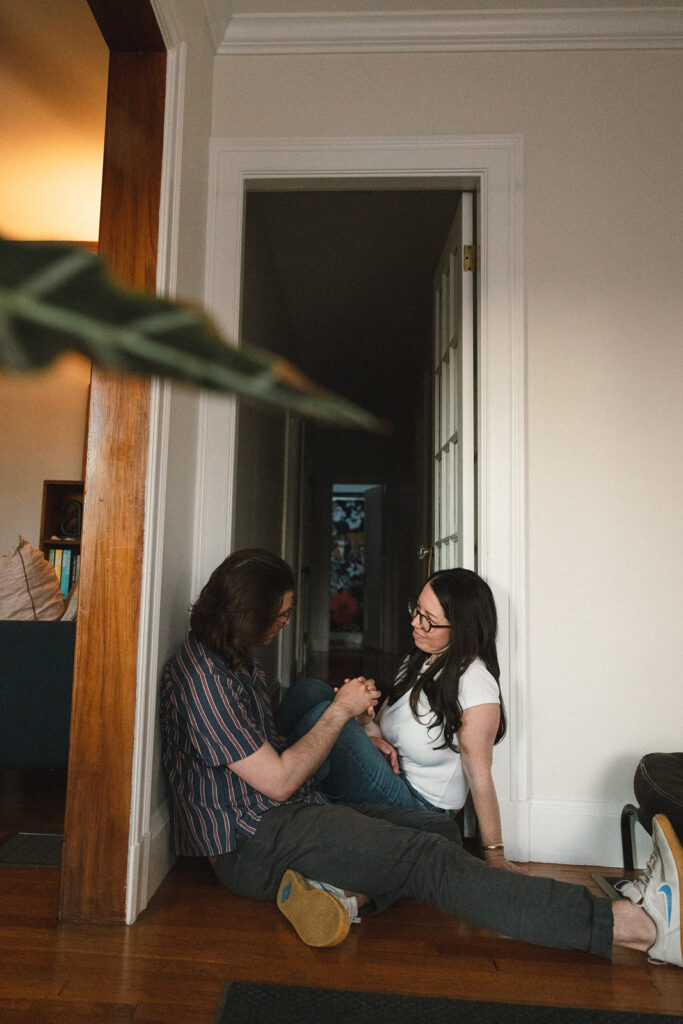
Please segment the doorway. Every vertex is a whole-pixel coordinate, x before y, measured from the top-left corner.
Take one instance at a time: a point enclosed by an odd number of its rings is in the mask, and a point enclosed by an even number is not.
[[[283,474],[284,418],[239,404],[235,482],[234,547],[259,546],[282,551],[303,576],[306,596],[299,595],[296,630],[303,639],[301,659],[278,682],[287,686],[293,674],[308,673],[337,681],[352,671],[385,679],[409,645],[408,619],[400,610],[423,582],[425,567],[416,552],[431,539],[432,456],[431,397],[434,274],[459,201],[458,189],[408,189],[251,190],[246,194],[240,336],[292,360],[314,380],[363,406],[392,425],[389,438],[307,424],[301,451]],[[307,522],[303,544],[282,545],[282,509],[288,505]],[[351,576],[365,566],[365,530],[350,530],[351,519],[367,509],[373,541],[362,586]],[[285,475],[298,493],[304,464],[309,490],[310,511],[287,499]],[[349,509],[343,538],[333,536],[331,513]],[[273,677],[275,652],[263,651],[267,676]],[[334,577],[344,561],[346,586]],[[343,559],[333,557],[337,545],[344,545]]]
[[[292,139],[213,139],[212,147],[213,192],[207,219],[211,227],[207,263],[207,301],[215,320],[229,337],[240,336],[240,292],[243,273],[243,231],[248,194],[255,190],[319,190],[466,189],[480,193],[480,214],[477,242],[479,253],[477,400],[478,439],[477,504],[477,567],[492,586],[499,613],[498,648],[502,671],[503,695],[509,711],[509,729],[493,770],[507,834],[515,857],[522,860],[528,852],[526,689],[525,384],[522,217],[523,187],[521,137],[492,135],[459,137]],[[236,477],[235,403],[216,403],[207,398],[203,402],[199,443],[207,484],[196,500],[200,516],[195,562],[198,577],[205,578],[224,555],[224,533],[209,529],[212,522],[225,521],[230,544],[236,538],[233,496]],[[346,450],[372,448],[376,440],[344,433]],[[394,599],[403,591],[389,573],[385,574]],[[328,436],[335,432],[316,427],[309,433]]]

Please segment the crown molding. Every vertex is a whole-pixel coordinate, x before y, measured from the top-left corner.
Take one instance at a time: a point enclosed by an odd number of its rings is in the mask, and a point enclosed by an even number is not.
[[[206,20],[214,45],[216,52],[221,52],[221,47],[222,43],[227,36],[227,32],[231,18],[230,9],[225,3],[214,0],[202,0]]]
[[[683,47],[683,7],[653,7],[648,8],[551,9],[537,10],[495,10],[440,12],[265,14],[235,14],[230,19],[217,50],[219,54],[266,54],[388,52],[434,52],[551,50],[678,49]]]

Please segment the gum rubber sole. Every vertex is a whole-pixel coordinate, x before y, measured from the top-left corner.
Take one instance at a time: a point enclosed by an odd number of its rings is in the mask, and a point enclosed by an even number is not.
[[[289,870],[283,875],[277,897],[278,908],[288,920],[304,943],[316,947],[330,947],[340,943],[347,937],[350,927],[350,919],[347,910],[331,893],[310,886],[302,875],[295,871]]]
[[[656,814],[654,818],[668,845],[669,849],[678,878],[678,905],[672,907],[671,920],[674,925],[674,931],[677,925],[678,931],[679,955],[680,959],[679,963],[683,964],[683,938],[681,934],[681,919],[683,915],[683,847],[668,818],[662,814]]]

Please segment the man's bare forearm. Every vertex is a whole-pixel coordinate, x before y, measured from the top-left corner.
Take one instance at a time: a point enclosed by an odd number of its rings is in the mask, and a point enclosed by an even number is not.
[[[347,681],[310,731],[281,753],[277,752],[270,743],[266,743],[254,753],[240,761],[231,763],[229,768],[253,787],[272,799],[280,801],[286,800],[305,782],[310,779],[326,758],[346,723],[360,713],[370,703],[374,705],[380,695],[372,680],[358,677]]]
[[[290,789],[289,796],[311,777],[324,761],[332,749],[342,730],[349,720],[343,708],[337,707],[334,701],[323,713],[312,729],[280,754],[281,779],[286,789]]]

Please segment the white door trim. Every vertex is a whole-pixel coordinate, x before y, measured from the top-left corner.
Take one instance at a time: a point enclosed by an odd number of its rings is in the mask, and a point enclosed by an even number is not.
[[[151,383],[148,453],[145,501],[145,533],[143,546],[137,664],[137,695],[131,789],[131,802],[126,891],[126,923],[130,924],[147,905],[151,896],[172,865],[169,816],[162,810],[152,811],[151,801],[155,771],[155,736],[158,729],[157,696],[161,666],[159,662],[159,633],[160,609],[163,598],[162,560],[170,416],[171,384],[154,376]],[[168,48],[157,270],[157,292],[171,299],[175,297],[177,275],[183,118],[186,76],[186,45],[169,13],[153,0],[158,22]]]
[[[244,196],[250,186],[281,188],[471,188],[480,192],[479,242],[480,250],[478,328],[479,354],[479,569],[493,587],[499,614],[499,650],[504,695],[509,715],[509,735],[496,753],[494,769],[510,858],[528,858],[526,666],[525,349],[523,303],[522,238],[522,141],[519,135],[392,138],[213,139],[211,145],[205,304],[222,331],[233,339],[239,334]],[[196,500],[205,517],[196,538],[195,573],[201,579],[225,556],[225,541],[231,534],[235,436],[229,399],[212,399],[204,408],[199,449],[203,468]]]

